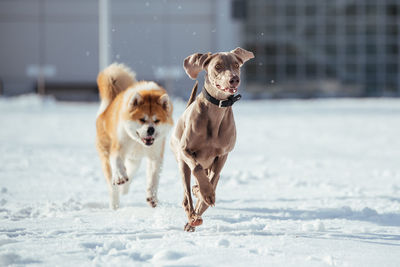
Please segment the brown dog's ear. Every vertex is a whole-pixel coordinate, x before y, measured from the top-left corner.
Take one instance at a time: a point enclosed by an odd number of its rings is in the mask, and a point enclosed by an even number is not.
[[[164,94],[160,96],[157,102],[157,103],[161,105],[165,111],[170,112],[172,107],[171,106],[170,100],[168,95],[166,94]]]
[[[131,109],[135,108],[141,104],[142,104],[143,100],[142,96],[137,92],[135,92],[131,98],[129,102],[129,106]]]
[[[190,56],[185,59],[184,62],[183,66],[188,76],[192,79],[196,79],[198,75],[207,65],[210,61],[212,56],[210,52],[206,54],[201,54],[197,53]]]
[[[243,64],[247,61],[253,58],[254,58],[254,54],[251,52],[246,50],[239,47],[238,47],[231,51],[230,52],[234,54],[235,54],[237,58],[241,61],[241,64]]]

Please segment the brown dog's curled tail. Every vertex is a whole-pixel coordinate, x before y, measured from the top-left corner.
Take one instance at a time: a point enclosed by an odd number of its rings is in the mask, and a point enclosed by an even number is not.
[[[97,81],[98,87],[101,100],[101,105],[97,115],[99,115],[102,113],[118,94],[134,84],[136,82],[135,75],[136,74],[123,64],[113,63],[98,74]]]
[[[196,79],[196,82],[193,88],[188,102],[186,108],[195,101],[198,87],[198,82]]]

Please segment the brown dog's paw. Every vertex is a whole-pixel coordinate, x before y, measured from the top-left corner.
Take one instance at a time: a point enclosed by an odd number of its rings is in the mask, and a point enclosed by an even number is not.
[[[146,200],[151,207],[154,208],[157,206],[157,201],[156,199],[152,197],[148,197],[147,199],[146,197]]]
[[[129,178],[122,175],[115,175],[112,179],[112,183],[114,186],[117,185],[122,185],[129,181]]]
[[[195,227],[191,226],[189,223],[185,223],[187,224],[184,226],[184,231],[189,232],[194,232],[195,231]]]

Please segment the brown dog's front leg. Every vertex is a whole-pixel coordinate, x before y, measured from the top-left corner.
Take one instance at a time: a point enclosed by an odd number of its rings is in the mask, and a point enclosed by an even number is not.
[[[214,162],[211,168],[210,181],[213,187],[215,193],[220,176],[220,173],[227,159],[227,154],[222,156],[215,158]],[[200,216],[206,211],[209,206],[205,203],[199,199],[196,204],[196,206],[195,211],[198,216]]]

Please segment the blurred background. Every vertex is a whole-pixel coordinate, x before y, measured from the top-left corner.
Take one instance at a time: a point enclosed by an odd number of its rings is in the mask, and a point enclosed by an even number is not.
[[[96,81],[98,70],[113,62],[123,62],[136,71],[138,79],[155,80],[167,88],[171,95],[184,98],[188,96],[194,82],[187,77],[182,68],[183,59],[194,52],[208,52],[229,51],[239,46],[254,52],[257,57],[245,64],[242,89],[248,98],[298,98],[331,97],[400,96],[399,54],[400,0],[223,0],[24,0],[0,0],[0,94],[8,96],[37,92],[41,94],[54,95],[57,99],[90,101],[98,99]]]

